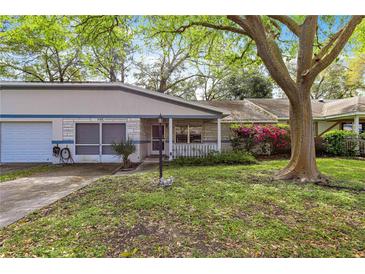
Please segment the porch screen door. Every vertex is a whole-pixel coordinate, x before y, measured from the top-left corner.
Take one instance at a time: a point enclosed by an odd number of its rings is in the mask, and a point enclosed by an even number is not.
[[[151,131],[152,135],[151,141],[152,146],[151,153],[155,155],[159,153],[159,125],[157,124],[153,125],[152,125]],[[164,154],[165,150],[165,125],[162,125],[162,151]]]

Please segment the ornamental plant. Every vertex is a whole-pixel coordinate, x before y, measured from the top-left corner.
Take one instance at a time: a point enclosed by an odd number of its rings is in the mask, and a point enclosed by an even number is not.
[[[120,143],[114,143],[112,146],[113,150],[115,151],[117,155],[121,156],[122,160],[122,168],[129,168],[131,165],[128,157],[136,151],[136,146],[134,145],[132,140],[129,139],[125,141],[121,141]]]
[[[262,152],[270,154],[284,148],[288,147],[290,142],[290,135],[288,126],[274,125],[235,125],[231,128],[233,135],[233,139],[232,137],[231,142],[233,149],[238,150],[242,149],[248,151],[253,152],[254,148],[260,147]]]
[[[351,131],[341,130],[331,130],[323,135],[323,137],[325,145],[326,152],[333,155],[340,156],[352,156],[356,154],[356,141],[354,141],[356,137],[355,133]]]

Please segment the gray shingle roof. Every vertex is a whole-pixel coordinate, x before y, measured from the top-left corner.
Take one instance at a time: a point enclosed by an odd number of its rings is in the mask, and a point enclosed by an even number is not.
[[[230,113],[230,115],[224,118],[223,117],[223,121],[239,121],[246,122],[244,121],[251,122],[277,122],[277,117],[273,114],[254,104],[247,100],[220,100],[218,101],[199,101],[199,103],[216,107]]]
[[[208,105],[225,110],[227,112],[231,114],[222,120],[229,121],[256,122],[277,122],[278,119],[289,119],[289,103],[288,99],[254,99],[236,100],[208,101],[200,101],[198,102],[204,105]],[[320,100],[312,100],[312,107],[313,117],[319,119],[333,116],[351,114],[358,112],[365,112],[365,96],[359,96],[351,98],[319,101]]]

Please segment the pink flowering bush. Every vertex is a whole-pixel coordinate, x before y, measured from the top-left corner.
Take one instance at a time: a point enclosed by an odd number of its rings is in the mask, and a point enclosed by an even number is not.
[[[279,151],[284,150],[290,146],[290,138],[289,127],[285,125],[236,125],[231,128],[233,134],[233,138],[231,140],[232,147],[236,150],[242,149],[248,151],[258,154],[271,154]]]

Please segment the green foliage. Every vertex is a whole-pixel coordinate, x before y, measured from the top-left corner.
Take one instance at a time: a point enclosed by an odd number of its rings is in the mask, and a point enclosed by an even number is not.
[[[364,132],[360,134],[359,133],[359,138],[365,140],[365,132]]]
[[[122,156],[123,162],[123,167],[126,168],[130,167],[130,163],[129,159],[128,159],[130,155],[136,151],[136,147],[131,139],[127,139],[126,141],[123,141],[119,143],[114,143],[112,146],[113,150],[119,155]]]
[[[12,16],[5,18],[0,18],[2,20],[3,30],[0,34],[1,45],[2,49],[0,53],[0,70],[2,77],[29,81],[48,81],[53,82],[80,81],[85,79],[85,72],[81,62],[83,53],[81,49],[81,45],[77,39],[77,35],[72,28],[72,17],[68,16]]]
[[[355,150],[356,146],[355,142],[347,142],[345,141],[350,140],[356,137],[355,133],[351,131],[339,130],[333,130],[328,132],[323,135],[323,139],[325,143],[326,151],[330,154],[338,156],[351,156],[355,155]]]
[[[219,89],[233,99],[242,100],[246,98],[272,98],[273,85],[269,79],[258,72],[254,73],[248,73],[243,72],[239,73],[233,73],[223,80],[219,87]]]
[[[171,162],[172,165],[180,165],[185,166],[183,165],[200,166],[214,165],[227,164],[252,164],[257,163],[256,159],[250,154],[246,152],[238,151],[226,151],[228,152],[217,153],[213,153],[209,154],[205,157],[181,157],[176,159]]]
[[[290,132],[290,125],[289,124],[279,123],[275,125],[277,127],[281,129],[283,129],[289,132]]]
[[[132,43],[137,31],[135,27],[135,18],[131,16],[80,16],[75,18],[76,26],[74,30],[78,35],[78,39],[82,42],[84,53],[84,63],[88,68],[92,77],[100,77],[112,82],[119,81],[124,82],[128,72],[129,72],[134,53],[137,47]]]
[[[313,99],[339,99],[357,96],[361,88],[365,88],[364,78],[365,68],[365,62],[363,58],[354,56],[346,62],[342,61],[339,61],[331,65],[318,76],[312,87],[311,92]]]

